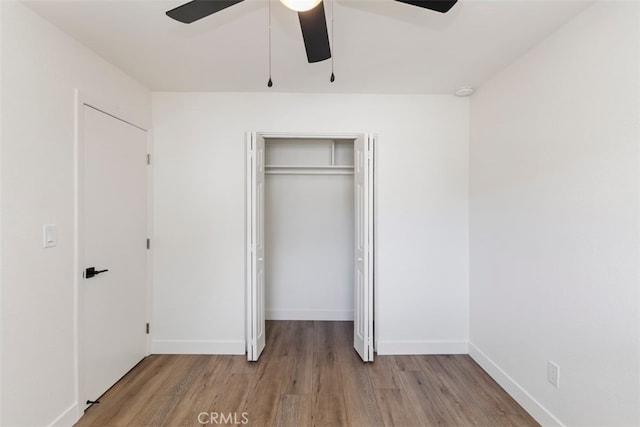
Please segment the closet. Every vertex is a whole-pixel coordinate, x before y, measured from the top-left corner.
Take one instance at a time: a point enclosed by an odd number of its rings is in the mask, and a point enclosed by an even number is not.
[[[354,320],[354,346],[364,361],[373,361],[373,152],[375,136],[362,134],[336,135],[300,135],[247,133],[247,355],[249,360],[257,360],[265,345],[264,323],[266,319],[283,320]]]
[[[353,140],[329,139],[266,139],[265,149],[265,320],[353,320],[353,289],[354,265],[352,261],[354,246]]]

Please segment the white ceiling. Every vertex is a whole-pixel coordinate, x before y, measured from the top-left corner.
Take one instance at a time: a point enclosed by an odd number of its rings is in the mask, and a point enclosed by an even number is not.
[[[446,15],[389,0],[325,0],[328,24],[330,28],[332,7],[335,3],[333,52],[336,81],[330,84],[331,60],[308,65],[296,13],[287,9],[277,0],[271,0],[272,22],[272,75],[274,86],[267,89],[269,1],[265,0],[248,0],[189,25],[177,22],[165,16],[165,12],[187,0],[48,0],[27,3],[30,8],[154,91],[248,91],[390,93],[452,93],[458,86],[469,85],[477,87],[589,5],[591,1],[521,0],[460,0]]]

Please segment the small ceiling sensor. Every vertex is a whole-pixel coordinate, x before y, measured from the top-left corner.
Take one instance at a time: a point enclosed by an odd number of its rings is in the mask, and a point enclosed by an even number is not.
[[[464,86],[459,88],[455,90],[455,95],[459,97],[467,97],[474,93],[474,89],[470,86]]]

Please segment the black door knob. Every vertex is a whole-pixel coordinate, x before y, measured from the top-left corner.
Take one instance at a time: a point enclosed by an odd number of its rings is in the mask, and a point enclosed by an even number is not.
[[[100,270],[96,270],[95,267],[90,267],[85,269],[85,278],[91,278],[99,274],[109,271],[108,269]]]

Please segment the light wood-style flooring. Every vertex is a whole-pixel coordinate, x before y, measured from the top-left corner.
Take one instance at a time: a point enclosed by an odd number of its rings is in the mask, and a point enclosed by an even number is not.
[[[268,321],[267,326],[267,346],[259,362],[251,363],[243,356],[203,355],[152,355],[144,360],[100,398],[100,402],[88,410],[76,426],[196,426],[201,425],[302,426],[403,426],[538,426],[536,422],[467,355],[437,356],[376,356],[374,363],[364,364],[352,348],[352,322]]]

